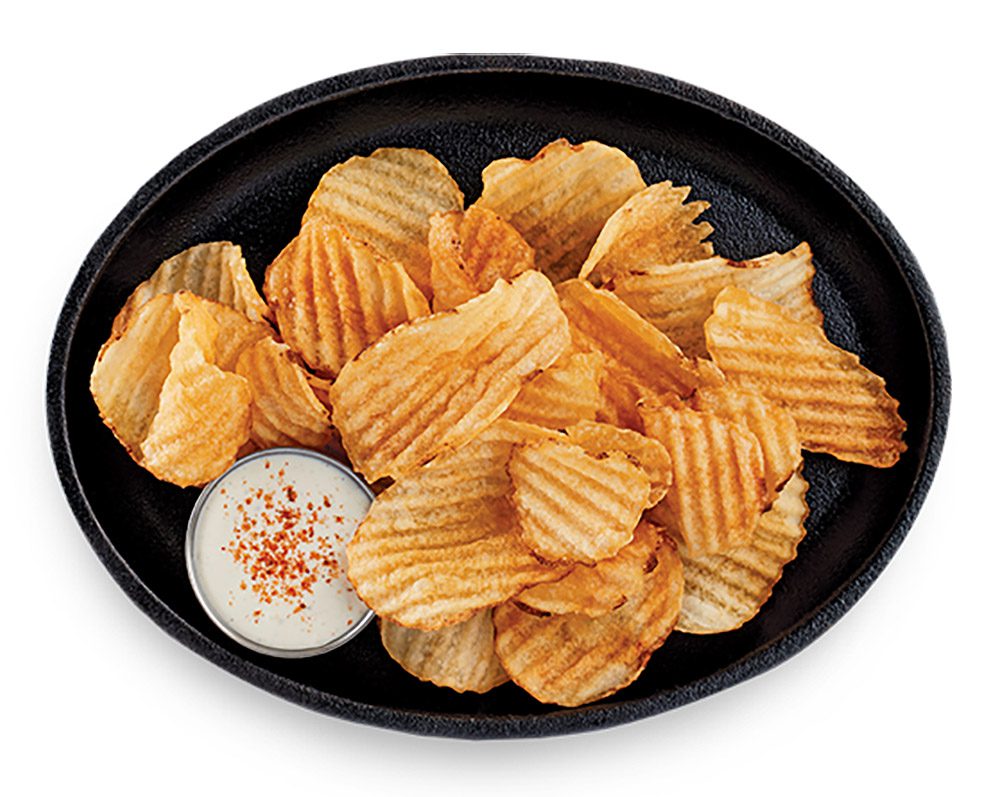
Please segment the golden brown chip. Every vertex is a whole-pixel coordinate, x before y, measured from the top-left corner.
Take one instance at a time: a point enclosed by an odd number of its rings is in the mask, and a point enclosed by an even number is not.
[[[387,475],[396,478],[441,452],[464,445],[495,419],[510,405],[531,374],[552,364],[569,344],[568,324],[549,281],[537,271],[527,271],[510,283],[500,281],[488,292],[455,309],[397,327],[344,367],[330,391],[334,421],[353,464],[370,482]]]
[[[140,446],[143,466],[158,478],[180,486],[202,485],[221,475],[236,459],[237,453],[247,440],[250,432],[250,390],[245,379],[221,369],[212,363],[214,343],[219,329],[209,310],[201,303],[194,303],[182,308],[178,324],[178,341],[169,355],[170,369],[160,392],[158,409]],[[176,294],[183,300],[186,294]]]
[[[494,628],[491,609],[484,609],[463,622],[433,631],[423,631],[404,627],[387,620],[380,621],[381,640],[389,655],[408,672],[421,680],[462,692],[484,693],[509,680],[494,651]]]
[[[701,259],[713,255],[713,245],[705,240],[714,230],[708,222],[696,223],[696,219],[709,208],[709,203],[702,201],[685,202],[690,192],[690,187],[673,186],[668,180],[650,186],[630,197],[606,222],[579,273],[580,278],[589,278],[604,282],[616,274],[649,265],[665,265]]]
[[[361,599],[383,618],[411,628],[432,630],[466,620],[482,609],[501,603],[528,586],[565,575],[566,568],[541,563],[523,542],[511,502],[512,485],[505,468],[515,442],[553,437],[556,432],[500,419],[473,441],[455,451],[443,454],[389,486],[376,499],[348,547],[348,575]]]
[[[795,557],[798,544],[805,535],[804,523],[808,513],[805,495],[809,486],[800,473],[795,473],[783,488],[773,506],[763,514],[750,542],[725,554],[692,558],[681,553],[684,566],[685,590],[677,630],[700,634],[720,633],[738,628],[753,617],[768,599],[784,568]]]
[[[252,393],[252,415],[251,440],[258,448],[293,446],[321,449],[329,445],[333,433],[329,412],[317,397],[310,385],[308,374],[303,368],[292,361],[288,347],[271,339],[264,339],[242,353],[235,371],[247,380]]]
[[[809,246],[803,243],[787,253],[775,253],[743,262],[736,262],[717,257],[704,260],[666,265],[655,264],[615,274],[605,286],[639,314],[668,336],[689,356],[704,356],[706,351],[703,325],[711,314],[715,297],[726,286],[740,287],[759,297],[778,303],[795,319],[820,324],[824,318],[813,302],[811,285],[815,271]]]
[[[676,623],[683,594],[683,567],[670,541],[663,539],[656,553],[658,564],[647,576],[642,590],[617,610],[596,618],[574,613],[541,618],[508,602],[494,611],[497,656],[512,679],[539,701],[567,706],[578,706],[607,696],[630,684],[640,675],[653,651],[662,645]]]
[[[143,304],[131,315],[124,329],[113,335],[101,348],[91,374],[90,389],[104,422],[136,461],[141,462],[140,446],[158,409],[161,390],[170,370],[170,355],[178,340],[178,326],[181,312],[173,295],[161,295]]]
[[[551,440],[516,447],[507,467],[514,487],[513,500],[522,529],[522,537],[533,551],[549,561],[566,560],[591,563],[614,555],[631,540],[642,511],[647,505],[650,489],[649,476],[621,452],[610,452],[598,458],[584,449],[567,441]]]
[[[594,420],[601,401],[600,386],[603,358],[600,354],[575,352],[563,356],[552,365],[529,380],[503,415],[511,419],[557,429],[562,429],[584,420]]]
[[[764,466],[760,443],[744,425],[682,407],[643,407],[640,411],[647,435],[660,441],[666,448],[673,464],[673,482],[654,517],[682,540],[689,554],[693,556],[724,552],[749,542],[768,498],[764,476]]]
[[[270,317],[270,311],[251,280],[240,247],[228,242],[211,242],[197,245],[185,250],[163,262],[151,277],[137,286],[113,322],[112,335],[123,331],[131,315],[143,304],[154,296],[181,291],[187,291],[218,302],[239,311],[252,321],[261,321]]]
[[[802,444],[807,450],[832,454],[839,459],[882,467],[893,466],[906,447],[901,437],[906,427],[898,412],[898,401],[887,392],[884,380],[860,364],[859,357],[830,343],[819,325],[797,321],[776,304],[757,298],[740,288],[725,288],[716,299],[713,315],[705,322],[705,334],[710,354],[734,384],[756,390],[767,398],[787,408],[795,419]]]
[[[622,452],[645,471],[650,481],[650,493],[646,506],[652,506],[657,503],[664,497],[673,477],[672,466],[668,453],[660,442],[630,429],[624,429],[605,423],[581,422],[565,430],[569,441],[580,446],[590,454],[597,455],[605,452],[616,451]]]
[[[758,438],[762,451],[766,486],[770,497],[774,497],[800,464],[802,459],[800,442],[794,418],[788,410],[764,398],[757,392],[727,385],[722,387],[698,389],[692,398],[691,405],[694,409],[709,412],[719,417],[743,424]]]
[[[282,338],[309,366],[322,376],[335,377],[344,364],[389,330],[402,323],[429,313],[427,300],[399,264],[385,259],[371,247],[347,234],[342,228],[314,220],[308,222],[268,268],[265,280],[265,293],[274,311]]]
[[[242,313],[220,303],[192,296],[210,314],[218,326],[218,334],[215,339],[214,363],[224,370],[234,372],[240,355],[249,347],[264,339],[274,339],[276,333],[268,323],[251,321]]]
[[[457,211],[437,214],[431,218],[428,245],[431,261],[431,282],[433,290],[433,305],[435,312],[452,308],[490,289],[498,279],[510,279],[525,271],[534,267],[534,252],[513,227],[493,211],[474,206],[465,212]]]
[[[310,199],[303,223],[317,218],[341,227],[354,238],[367,242],[385,257],[402,264],[414,283],[430,298],[430,259],[427,246],[430,218],[434,213],[460,210],[463,206],[463,195],[445,167],[433,156],[424,150],[400,148],[379,148],[367,157],[355,156],[331,168],[323,177]]]
[[[576,274],[608,218],[631,196],[644,188],[645,184],[635,163],[620,150],[595,141],[572,145],[564,138],[544,146],[530,161],[507,158],[491,163],[483,172],[483,193],[474,206],[492,209],[510,223],[534,249],[536,266],[556,282]]]
[[[602,616],[624,605],[627,600],[641,594],[648,573],[657,565],[656,550],[660,541],[660,533],[656,527],[643,521],[635,529],[633,540],[612,557],[602,560],[593,565],[578,564],[564,577],[556,581],[535,585],[520,593],[514,600],[520,607],[546,614],[582,614],[592,617]]]
[[[574,345],[578,350],[599,352],[604,358],[605,370],[602,382],[602,403],[597,419],[628,428],[641,428],[635,404],[639,401],[653,399],[666,394],[688,396],[699,383],[697,367],[669,339],[611,293],[595,288],[584,280],[573,279],[556,286],[560,301],[569,320]]]

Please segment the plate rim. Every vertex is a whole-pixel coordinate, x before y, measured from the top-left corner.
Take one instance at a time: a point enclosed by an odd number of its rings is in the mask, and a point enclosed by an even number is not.
[[[284,93],[241,114],[185,149],[139,188],[95,242],[71,284],[58,317],[49,354],[46,387],[46,410],[49,441],[58,477],[76,520],[103,565],[131,600],[164,631],[190,649],[247,682],[312,710],[365,724],[424,735],[465,738],[522,738],[575,733],[639,720],[700,699],[770,670],[816,640],[861,598],[898,550],[924,502],[940,459],[947,428],[951,390],[946,338],[934,297],[913,253],[883,212],[854,181],[808,144],[767,118],[720,95],[664,75],[614,63],[527,55],[445,55],[386,63],[337,75]],[[287,114],[349,94],[410,79],[467,73],[476,74],[507,72],[589,77],[625,84],[694,103],[753,130],[796,156],[842,194],[878,235],[896,262],[913,297],[925,335],[931,367],[931,422],[926,450],[902,510],[884,542],[845,586],[776,640],[727,667],[688,684],[632,700],[556,711],[542,715],[499,715],[457,714],[372,706],[321,691],[266,670],[205,637],[159,599],[122,558],[103,531],[84,494],[69,447],[65,407],[65,383],[69,351],[81,313],[100,270],[145,207],[202,160],[220,148]]]

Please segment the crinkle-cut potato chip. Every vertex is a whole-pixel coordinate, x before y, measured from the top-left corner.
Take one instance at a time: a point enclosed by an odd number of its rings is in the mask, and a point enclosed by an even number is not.
[[[719,417],[743,424],[757,437],[762,449],[765,481],[769,495],[773,498],[802,462],[800,441],[795,421],[791,413],[783,407],[766,399],[757,392],[727,385],[723,387],[698,389],[691,399],[691,405],[694,409],[711,413]]]
[[[597,353],[574,352],[564,355],[551,366],[530,379],[504,413],[504,417],[511,419],[557,429],[562,429],[584,420],[594,420],[601,402],[600,383],[603,366],[603,357]]]
[[[428,631],[407,628],[387,620],[380,621],[380,631],[383,644],[390,656],[408,672],[421,680],[462,692],[484,693],[509,680],[494,651],[494,628],[491,609],[484,609],[462,622],[438,630]]]
[[[436,214],[431,217],[428,244],[431,261],[431,281],[433,292],[433,307],[436,312],[452,308],[490,289],[498,279],[510,279],[534,267],[534,252],[514,228],[495,212],[474,205],[466,211],[454,211]]]
[[[650,480],[647,474],[623,453],[615,451],[596,456],[569,441],[551,440],[516,446],[507,467],[514,488],[513,499],[525,543],[539,555],[549,561],[567,560],[591,564],[614,555],[630,542],[650,493]]]
[[[218,325],[218,334],[215,339],[214,362],[222,370],[234,372],[240,355],[247,349],[263,339],[274,339],[276,333],[268,323],[251,321],[242,313],[220,303],[192,296],[188,301],[197,301],[209,313]]]
[[[815,271],[809,244],[803,243],[786,253],[774,253],[752,260],[737,262],[718,257],[691,262],[681,262],[670,265],[654,264],[617,273],[604,286],[666,335],[689,356],[703,356],[707,353],[703,324],[712,313],[715,297],[726,286],[738,286],[757,296],[779,304],[798,321],[822,324],[822,314],[813,301],[812,282]]]
[[[386,259],[365,243],[354,238],[339,227],[315,219],[305,223],[296,238],[291,241],[267,269],[264,289],[284,341],[319,375],[334,378],[344,364],[389,330],[407,321],[429,314],[428,302],[400,264]]]
[[[750,542],[725,554],[692,558],[681,553],[684,568],[685,588],[677,630],[697,634],[720,633],[738,628],[753,617],[767,601],[785,566],[795,558],[797,547],[806,533],[804,523],[808,513],[806,498],[809,483],[797,472],[784,486],[772,507],[763,514]]]
[[[345,229],[350,235],[371,245],[386,258],[400,263],[420,290],[430,299],[431,293],[431,264],[427,244],[431,216],[436,213],[463,209],[464,196],[442,163],[425,150],[402,148],[379,148],[367,157],[355,156],[333,167],[325,173],[310,199],[302,224],[317,218]]]
[[[231,465],[250,434],[251,416],[250,412],[251,392],[246,380],[240,376],[224,371],[212,363],[214,344],[220,328],[202,302],[196,302],[181,310],[178,326],[178,341],[169,354],[170,370],[160,392],[158,409],[140,446],[143,467],[158,478],[183,487],[204,484],[219,476]]]
[[[112,335],[123,331],[131,315],[143,304],[155,296],[182,291],[187,291],[235,309],[254,322],[270,318],[270,311],[250,278],[240,247],[229,242],[214,242],[195,245],[164,261],[149,279],[139,284],[131,294],[113,322]]]
[[[265,338],[243,352],[237,364],[236,372],[247,380],[252,394],[251,417],[251,440],[259,449],[294,445],[321,450],[330,443],[333,433],[329,412],[312,390],[306,370],[291,360],[287,345]]]
[[[613,411],[626,415],[633,412],[635,400],[671,393],[684,397],[690,394],[698,384],[697,368],[667,337],[611,293],[597,288],[582,280],[574,279],[559,284],[556,289],[564,311],[569,320],[574,345],[580,350],[600,352],[604,357],[606,368],[604,384],[611,391]]]
[[[654,516],[657,521],[665,524],[669,532],[679,537],[691,556],[719,553],[748,543],[767,502],[768,497],[764,475],[764,465],[760,443],[745,425],[683,407],[642,407],[640,411],[647,435],[660,441],[666,448],[673,464],[673,482]]]
[[[820,325],[797,321],[776,304],[757,298],[740,288],[724,288],[715,301],[714,312],[704,325],[708,350],[733,384],[758,391],[763,396],[787,408],[795,419],[803,447],[811,451],[831,454],[839,459],[881,467],[893,466],[906,448],[902,438],[906,425],[898,413],[898,401],[887,392],[884,380],[861,364],[858,357],[830,343]]]
[[[581,447],[592,455],[598,455],[605,452],[618,451],[623,453],[636,464],[645,471],[650,481],[650,494],[647,500],[647,506],[653,506],[663,498],[672,480],[672,464],[665,448],[660,442],[630,429],[625,429],[604,423],[584,421],[565,429],[569,441]]]
[[[506,158],[488,165],[482,175],[484,192],[472,207],[484,207],[494,211],[509,222],[535,250],[536,267],[555,281],[575,275],[608,218],[630,197],[646,186],[636,164],[622,150],[594,141],[573,145],[563,138],[548,144],[529,160]]]
[[[662,645],[675,626],[682,600],[684,577],[681,562],[670,540],[662,539],[656,552],[657,566],[647,575],[642,590],[618,609],[599,617],[571,614],[540,617],[522,609],[512,602],[497,607],[494,612],[497,656],[512,680],[541,702],[573,707],[605,697],[632,683],[640,675],[653,652]]]
[[[624,605],[627,600],[640,594],[647,575],[657,565],[656,550],[660,542],[660,531],[654,526],[642,520],[635,530],[633,540],[612,557],[600,561],[593,565],[578,564],[564,577],[556,581],[535,585],[520,593],[513,601],[519,606],[543,614],[581,614],[591,617],[602,616]]]
[[[652,264],[665,265],[710,257],[713,253],[712,243],[705,240],[713,231],[711,224],[695,220],[710,207],[706,201],[686,201],[692,189],[665,181],[651,185],[629,198],[606,222],[579,273],[579,278],[591,278],[604,282],[616,274]]]
[[[501,603],[530,585],[561,577],[567,568],[541,562],[523,542],[511,500],[512,487],[506,468],[513,446],[519,442],[549,438],[557,432],[501,419],[471,442],[457,450],[445,453],[400,479],[379,494],[347,548],[348,575],[360,598],[381,617],[413,629],[434,630],[466,620],[482,609]]]
[[[537,271],[527,271],[510,282],[500,281],[489,291],[453,309],[393,329],[343,368],[330,392],[334,421],[353,464],[370,482],[385,476],[396,478],[438,454],[465,444],[502,414],[534,373],[551,365],[570,344],[568,325],[550,282]]]

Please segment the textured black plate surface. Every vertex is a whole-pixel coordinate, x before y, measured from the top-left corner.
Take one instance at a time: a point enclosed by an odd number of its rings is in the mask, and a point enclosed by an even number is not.
[[[392,64],[334,78],[293,92],[248,112],[183,152],[140,190],[94,245],[69,292],[52,346],[47,396],[51,442],[59,474],[78,520],[96,552],[129,596],[166,631],[197,652],[250,682],[313,709],[359,721],[420,733],[472,737],[532,736],[572,732],[634,720],[698,699],[770,668],[814,640],[862,595],[901,543],[929,487],[945,433],[949,393],[945,338],[930,292],[911,253],[882,213],[849,179],[808,146],[760,116],[715,95],[664,77],[614,65],[525,57],[455,56]],[[716,252],[742,259],[809,240],[817,258],[816,292],[831,340],[858,353],[901,401],[909,448],[895,468],[879,470],[807,455],[811,516],[801,550],[759,616],[736,632],[708,637],[673,634],[635,684],[596,705],[570,710],[541,705],[509,683],[485,696],[460,695],[416,681],[397,667],[382,650],[374,623],[352,644],[312,660],[275,660],[242,649],[215,627],[198,605],[184,571],[184,530],[197,491],[164,485],[133,464],[100,421],[88,391],[89,370],[114,316],[133,287],[167,257],[197,242],[226,239],[241,244],[255,278],[295,233],[309,194],[324,171],[337,161],[386,145],[426,147],[448,166],[470,201],[480,193],[480,170],[497,156],[529,156],[560,135],[575,141],[593,138],[622,148],[637,161],[648,183],[665,179],[693,186],[693,197],[710,200]]]

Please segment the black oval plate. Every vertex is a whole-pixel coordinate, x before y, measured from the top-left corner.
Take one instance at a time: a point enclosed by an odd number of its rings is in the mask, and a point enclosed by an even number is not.
[[[336,77],[284,95],[237,118],[182,153],[139,191],[98,240],[69,291],[52,347],[47,396],[51,447],[69,501],[92,546],[127,594],[168,633],[232,673],[304,706],[350,719],[418,733],[468,737],[534,736],[579,731],[638,719],[711,694],[778,664],[816,638],[863,594],[902,541],[928,489],[945,434],[949,389],[945,340],[933,298],[910,251],[878,208],[842,173],[806,145],[771,122],[718,96],[665,77],[609,64],[513,56],[454,56],[391,64]],[[811,484],[808,534],[766,607],[738,631],[707,637],[673,634],[635,684],[595,705],[569,710],[540,704],[510,683],[483,696],[461,695],[420,682],[403,672],[382,650],[374,624],[348,646],[312,660],[274,660],[240,648],[213,625],[198,604],[185,574],[183,541],[186,519],[198,493],[161,483],[133,464],[101,422],[88,390],[89,371],[114,316],[134,286],[165,258],[197,242],[225,239],[241,243],[255,279],[296,231],[308,197],[323,172],[336,162],[381,146],[425,147],[444,161],[470,201],[480,193],[480,170],[497,156],[532,156],[544,143],[561,136],[577,141],[593,138],[620,147],[636,160],[649,183],[666,179],[693,186],[693,197],[710,200],[715,248],[727,257],[744,258],[810,241],[817,261],[815,288],[831,340],[855,352],[886,380],[909,426],[906,452],[896,467],[884,471],[807,455],[806,474]]]

